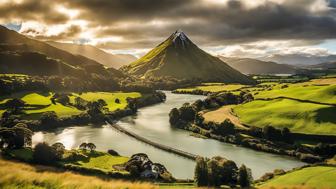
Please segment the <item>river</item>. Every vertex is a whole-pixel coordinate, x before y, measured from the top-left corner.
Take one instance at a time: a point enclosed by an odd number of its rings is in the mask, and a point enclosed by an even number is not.
[[[173,94],[169,92],[165,92],[167,96],[166,102],[140,109],[136,115],[123,118],[117,124],[133,132],[153,141],[185,151],[198,155],[209,157],[219,155],[235,161],[239,165],[243,163],[248,167],[252,169],[253,177],[258,178],[267,172],[271,172],[275,169],[282,169],[287,170],[295,167],[304,165],[304,163],[289,157],[260,152],[210,139],[203,139],[190,136],[190,132],[171,127],[168,120],[168,114],[171,109],[175,107],[179,107],[186,102],[192,102],[205,97],[201,96],[182,94]],[[103,150],[114,149],[122,155],[127,156],[140,152],[148,154],[151,160],[162,164],[177,178],[193,178],[195,162],[185,158],[157,149],[151,146],[138,141],[126,135],[115,130],[108,125],[90,125],[88,126],[77,126],[58,129],[52,132],[36,132],[33,137],[33,145],[39,142],[45,141],[51,144],[58,142],[62,142],[67,149],[76,148],[83,142],[92,142],[97,146],[97,150]]]

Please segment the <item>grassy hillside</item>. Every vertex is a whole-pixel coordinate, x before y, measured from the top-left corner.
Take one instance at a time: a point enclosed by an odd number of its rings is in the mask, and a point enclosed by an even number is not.
[[[77,96],[78,96],[88,101],[95,101],[99,99],[102,99],[108,104],[107,107],[111,111],[113,111],[117,109],[123,109],[126,107],[127,103],[126,99],[129,97],[132,98],[137,98],[141,97],[141,94],[137,92],[132,92],[128,93],[118,92],[113,93],[109,92],[89,92],[87,93],[83,93],[79,94],[73,93],[73,95],[71,99],[71,101]],[[116,103],[115,100],[118,99],[120,100],[120,103]]]
[[[336,85],[334,84],[315,84],[313,80],[312,82],[307,82],[295,84],[279,84],[275,86],[270,90],[260,92],[254,97],[259,98],[273,98],[281,96],[295,98],[305,100],[309,100],[318,102],[331,103],[336,103]],[[329,82],[332,83],[335,79],[329,79]],[[282,87],[285,86],[289,86],[285,88]]]
[[[124,181],[118,180],[103,180],[96,177],[79,175],[74,173],[68,172],[63,172],[55,168],[43,166],[33,166],[21,163],[17,163],[4,160],[0,159],[0,188],[7,189],[23,188],[36,189],[44,188],[59,189],[79,188],[84,189],[101,188],[99,189],[111,188],[115,189],[124,188],[145,189],[158,188],[158,187],[147,183],[131,182]]]
[[[0,101],[0,106],[8,100],[12,98],[19,98],[26,102],[26,105],[24,109],[25,114],[24,117],[26,119],[37,119],[45,112],[49,111],[53,111],[60,117],[64,117],[73,115],[77,115],[83,112],[82,110],[79,110],[73,106],[69,105],[65,106],[59,103],[54,104],[51,102],[51,98],[53,95],[53,93],[17,93],[7,97],[3,97]],[[75,97],[79,96],[85,100],[90,101],[96,101],[99,99],[103,99],[107,104],[107,108],[111,111],[118,109],[124,109],[127,105],[126,99],[129,97],[134,98],[141,97],[141,94],[136,92],[131,93],[115,92],[90,92],[88,93],[81,93],[83,94],[72,93],[72,96],[70,96],[70,102],[74,102]],[[0,115],[6,110],[0,107]],[[120,101],[120,103],[116,103],[114,100],[118,98]]]
[[[235,113],[239,116],[240,121],[249,125],[260,127],[264,127],[270,125],[276,127],[281,128],[288,127],[292,132],[316,134],[336,135],[335,125],[336,123],[335,117],[333,116],[336,110],[335,107],[330,106],[307,103],[298,102],[293,100],[281,99],[276,99],[278,100],[266,101],[257,100],[244,104],[238,105],[233,108]]]
[[[174,33],[166,40],[153,49],[148,53],[136,61],[120,69],[132,75],[144,78],[157,77],[169,77],[179,79],[197,79],[201,81],[209,81],[233,83],[240,83],[249,84],[254,83],[254,80],[242,74],[221,61],[220,59],[209,54],[197,47],[192,41],[188,39],[183,32],[178,31]]]
[[[257,187],[260,188],[271,188],[273,187],[278,188],[282,188],[286,186],[291,187],[296,186],[300,187],[315,188],[336,188],[336,167],[321,166],[318,166],[314,167],[309,167],[298,170],[285,174],[286,175],[277,176],[274,178],[259,186]]]
[[[57,69],[53,70],[55,66],[60,65],[55,63],[56,62],[60,63],[61,61],[64,65],[68,65],[78,69],[83,69],[89,73],[95,73],[100,75],[111,76],[119,77],[124,75],[120,71],[113,69],[109,70],[105,69],[102,65],[95,61],[80,55],[75,55],[52,46],[46,43],[26,37],[14,31],[8,29],[0,25],[0,52],[7,52],[16,53],[20,52],[33,53],[39,52],[37,53],[43,54],[47,57],[59,61],[53,61],[53,64],[49,64],[50,68],[49,68],[41,62],[29,62],[30,59],[23,59],[18,61],[14,61],[16,66],[12,68],[12,62],[2,62],[6,65],[0,67],[0,73],[19,73],[23,71],[20,66],[17,66],[19,64],[24,68],[28,66],[34,65],[37,70],[31,69],[25,71],[27,72],[31,71],[31,73],[26,74],[36,74],[37,71],[43,68],[46,73],[42,72],[38,72],[38,76],[39,75],[47,74],[49,72],[56,72],[63,73]],[[70,72],[72,74],[66,73],[67,75],[76,76],[76,72],[74,73]]]
[[[196,90],[200,90],[208,92],[215,92],[230,91],[234,91],[246,86],[246,85],[237,84],[233,84],[215,83],[203,83],[203,85],[187,88],[178,89],[175,91],[181,92],[185,91],[186,92],[190,92]]]

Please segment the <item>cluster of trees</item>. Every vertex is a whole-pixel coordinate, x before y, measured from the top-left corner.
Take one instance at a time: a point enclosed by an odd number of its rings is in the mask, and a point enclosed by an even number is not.
[[[87,150],[94,151],[96,149],[96,145],[92,143],[82,143],[79,147],[79,149],[83,150]]]
[[[63,144],[58,142],[50,146],[50,145],[44,142],[42,143],[38,143],[33,150],[33,160],[35,163],[42,164],[54,164],[58,161],[61,160],[65,151],[65,148]]]
[[[0,127],[0,149],[14,149],[12,148],[18,149],[24,147],[30,147],[32,143],[32,138],[33,132],[29,129],[28,129],[27,125],[22,123],[19,123],[12,127]]]
[[[291,144],[293,143],[293,139],[290,131],[287,127],[281,128],[283,129],[278,129],[272,126],[266,126],[261,129],[261,128],[254,127],[250,127],[249,132],[250,135],[257,137],[262,138],[273,141],[280,141],[285,142]]]
[[[198,115],[198,112],[207,109],[217,108],[224,105],[245,103],[253,100],[253,96],[249,93],[242,92],[238,95],[236,95],[232,93],[222,93],[214,94],[209,96],[204,100],[198,100],[196,101],[192,104],[186,103],[180,108],[179,109],[175,108],[170,111],[169,116],[169,120],[172,125],[182,128],[189,122],[194,122],[197,124],[201,124],[203,121],[202,117]]]
[[[217,156],[210,159],[201,157],[198,157],[196,161],[195,173],[194,180],[197,186],[201,187],[208,186],[220,187],[222,185],[227,185],[234,186],[238,184],[242,187],[249,187],[253,180],[251,170],[244,165],[243,165],[238,169],[237,165],[233,161]]]

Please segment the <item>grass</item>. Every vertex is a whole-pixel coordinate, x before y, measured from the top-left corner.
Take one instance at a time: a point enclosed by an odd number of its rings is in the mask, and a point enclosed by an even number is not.
[[[83,158],[75,161],[65,162],[63,163],[66,164],[70,164],[82,167],[93,169],[99,169],[106,172],[111,171],[116,171],[120,172],[121,171],[115,169],[113,166],[126,163],[129,159],[128,157],[118,156],[113,156],[107,153],[95,151],[92,152],[88,151],[81,151],[77,150],[77,152],[79,152],[86,156],[88,158]]]
[[[73,93],[73,97],[71,99],[73,101],[76,96],[79,96],[85,100],[90,101],[95,101],[99,99],[103,99],[107,104],[107,108],[111,111],[113,111],[119,109],[124,109],[127,105],[127,103],[126,98],[130,97],[133,98],[137,98],[141,97],[141,94],[137,92],[123,93],[125,92],[87,92],[89,93],[85,93],[79,94]],[[120,103],[115,103],[115,100],[118,98],[120,101]]]
[[[26,162],[30,162],[33,158],[33,152],[31,148],[23,148],[19,149],[14,149],[7,152],[9,155],[10,156],[15,159],[21,160]]]
[[[287,127],[293,132],[301,133],[316,134],[336,135],[335,124],[336,122],[334,114],[336,110],[336,108],[331,106],[313,104],[311,103],[306,103],[298,102],[293,100],[281,99],[276,99],[278,100],[266,101],[257,100],[244,104],[238,105],[234,107],[234,111],[240,119],[240,121],[246,124],[259,127],[263,127],[271,125],[275,127],[282,128]]]
[[[322,166],[318,166],[314,167],[309,167],[298,170],[288,173],[284,175],[278,176],[268,181],[260,186],[258,187],[262,188],[265,187],[267,188],[283,186],[304,186],[318,188],[336,188],[336,167]]]
[[[203,114],[204,120],[206,122],[210,122],[221,123],[226,119],[228,119],[237,126],[242,128],[246,128],[240,123],[240,121],[232,112],[232,107],[234,107],[234,105],[228,105],[226,106],[222,106],[222,107],[212,111],[209,111]]]
[[[54,93],[48,93],[44,94],[40,93],[17,93],[10,96],[11,97],[2,98],[0,104],[4,103],[11,98],[21,98],[27,104],[24,110],[26,114],[21,118],[28,119],[39,119],[42,113],[52,111],[56,113],[60,117],[64,117],[81,114],[84,111],[79,110],[73,106],[69,105],[65,106],[59,103],[53,104],[50,99]],[[105,100],[107,104],[107,108],[112,111],[119,109],[124,109],[127,105],[126,98],[130,97],[133,98],[137,98],[141,97],[141,94],[136,92],[127,93],[119,92],[89,92],[80,94],[74,93],[70,96],[70,100],[73,104],[75,97],[79,96],[84,99],[88,101],[95,101],[99,99]],[[115,103],[115,99],[120,99],[120,103]],[[0,116],[6,110],[2,109],[0,111]]]
[[[77,174],[70,172],[64,172],[59,170],[55,168],[44,166],[33,166],[26,164],[8,161],[0,159],[0,188],[5,189],[14,189],[18,188],[35,189],[45,188],[56,189],[89,189],[96,188],[105,189],[109,188],[114,189],[124,188],[141,189],[152,189],[159,187],[148,183],[132,182],[118,180],[102,179],[92,176],[85,176]]]
[[[178,92],[184,91],[189,92],[196,90],[200,90],[208,92],[216,92],[229,91],[233,91],[243,88],[241,87],[245,87],[245,85],[237,84],[226,84],[228,85],[221,83],[204,83],[200,86],[197,86],[189,88],[177,89]]]
[[[336,103],[336,85],[327,85],[323,86],[319,85],[311,85],[313,84],[308,85],[309,82],[305,83],[295,84],[287,84],[289,86],[286,88],[280,88],[286,84],[281,84],[274,86],[272,90],[259,92],[260,93],[254,96],[257,98],[272,98],[282,96],[300,99],[305,100],[310,100],[319,102],[332,103]]]

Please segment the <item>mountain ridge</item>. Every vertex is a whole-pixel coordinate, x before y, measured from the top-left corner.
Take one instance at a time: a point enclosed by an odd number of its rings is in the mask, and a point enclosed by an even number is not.
[[[267,61],[269,62],[258,60],[259,59],[246,58],[230,57],[218,56],[219,58],[235,69],[245,74],[295,74],[297,69],[293,66],[285,64],[280,64],[273,62]]]
[[[112,68],[110,67],[117,69],[132,62],[136,60],[137,58],[129,54],[112,54],[104,51],[96,47],[89,45],[76,44],[68,43],[63,43],[52,41],[47,41],[46,43],[57,48],[61,49],[76,55],[81,55],[93,60],[94,60],[103,65],[107,67]]]

